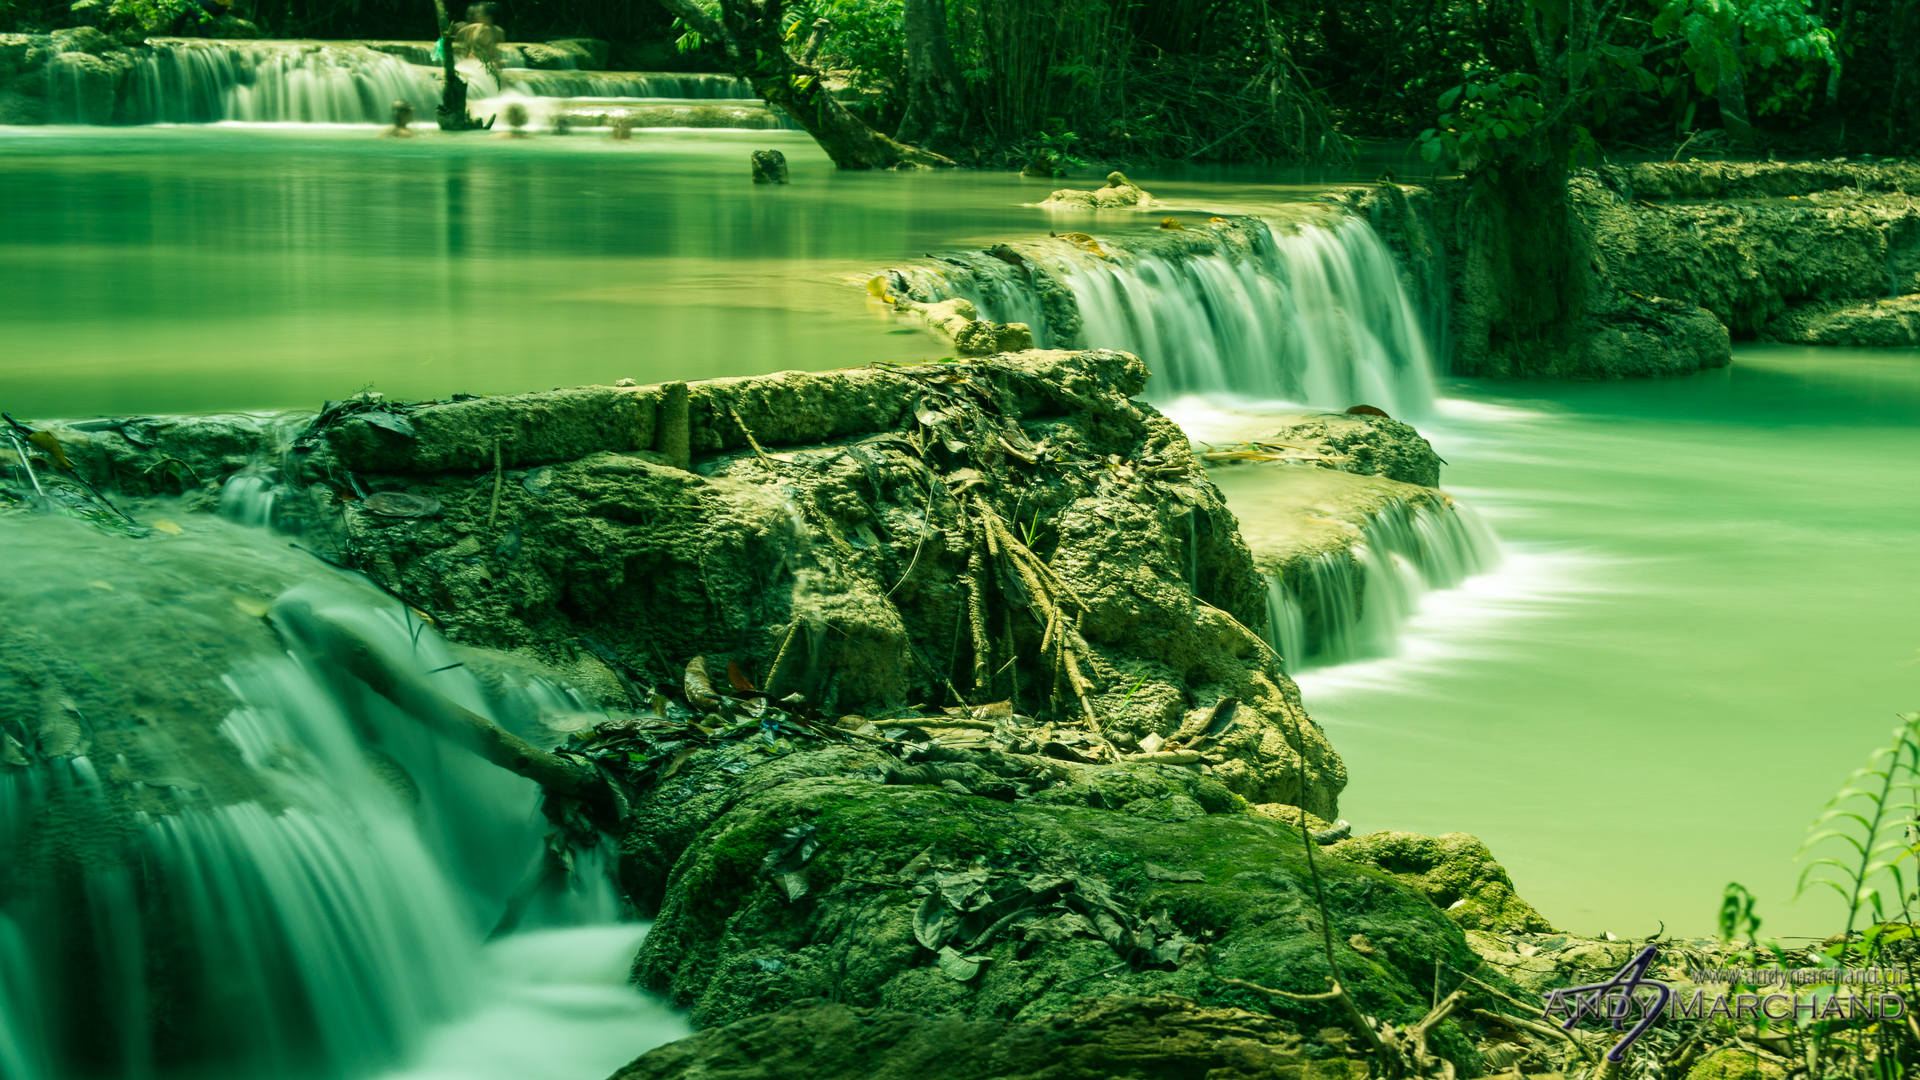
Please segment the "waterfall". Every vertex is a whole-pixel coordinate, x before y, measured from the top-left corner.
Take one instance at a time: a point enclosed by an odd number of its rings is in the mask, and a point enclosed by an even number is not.
[[[1433,361],[1417,306],[1402,288],[1391,253],[1366,221],[1344,217],[1326,228],[1312,223],[1277,232],[1264,223],[1224,222],[1210,228],[1218,243],[1187,237],[1192,229],[1145,238],[1135,235],[1100,237],[1101,255],[1067,242],[1025,244],[940,258],[940,265],[893,271],[897,287],[918,301],[968,298],[985,320],[1029,323],[1041,347],[1115,348],[1141,356],[1155,374],[1148,394],[1161,402],[1189,394],[1286,401],[1335,410],[1366,402],[1403,417],[1425,416],[1433,399]]]
[[[1328,552],[1307,557],[1283,576],[1267,575],[1269,624],[1268,641],[1294,671],[1392,655],[1401,625],[1417,611],[1422,597],[1430,591],[1457,587],[1469,577],[1495,569],[1500,560],[1498,544],[1490,529],[1473,509],[1451,500],[1437,500],[1416,506],[1396,502],[1370,518],[1362,530],[1363,540],[1348,552]]]
[[[0,1074],[11,1080],[137,1080],[180,1075],[231,1080],[349,1080],[417,1066],[424,1076],[595,1078],[650,1046],[685,1033],[684,1024],[623,985],[642,925],[612,925],[617,907],[605,859],[585,851],[568,886],[548,890],[522,916],[522,931],[482,950],[507,901],[543,857],[538,787],[452,746],[359,682],[284,647],[302,640],[302,610],[317,612],[446,697],[536,742],[554,743],[556,715],[594,712],[557,683],[473,674],[477,654],[457,652],[401,604],[288,548],[263,530],[199,517],[181,539],[132,541],[57,518],[0,521],[12,559],[0,581],[19,609],[0,637],[0,845]],[[48,742],[12,704],[65,680],[129,681],[126,700],[145,703],[121,717],[66,699],[85,725],[79,754],[31,753]],[[266,516],[273,494],[262,478],[246,478],[223,511],[250,521]],[[564,1029],[577,1043],[547,1061],[529,1051]],[[259,617],[261,593],[278,594],[271,630]],[[215,641],[227,641],[231,657],[206,656]],[[113,633],[102,652],[77,647]]]
[[[140,57],[129,79],[124,117],[131,123],[206,123],[220,121],[359,124],[388,122],[394,100],[406,100],[420,117],[431,117],[440,100],[441,70],[431,59],[432,43],[382,42],[306,42],[161,39]],[[506,67],[498,81],[469,59],[460,65],[476,100],[507,90],[538,98],[596,98],[723,101],[755,99],[749,86],[733,76],[703,73],[627,73]],[[66,122],[101,122],[105,118],[81,114],[78,94],[49,95],[75,104],[56,119]],[[504,58],[512,66],[519,58],[510,46]]]

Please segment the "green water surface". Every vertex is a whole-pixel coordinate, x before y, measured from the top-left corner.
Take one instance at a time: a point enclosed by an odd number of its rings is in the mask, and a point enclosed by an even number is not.
[[[1765,932],[1826,937],[1842,928],[1837,899],[1823,889],[1789,904],[1802,864],[1793,861],[1813,817],[1897,724],[1896,714],[1920,710],[1920,351],[1743,346],[1730,369],[1672,381],[1581,384],[1454,382],[1446,417],[1424,426],[1450,464],[1442,485],[1486,513],[1506,543],[1508,566],[1455,594],[1433,594],[1397,659],[1304,676],[1307,706],[1328,728],[1354,777],[1342,806],[1359,830],[1467,831],[1483,837],[1511,872],[1520,891],[1560,927],[1586,933],[1712,932],[1723,886],[1737,880],[1758,893]]]
[[[1824,935],[1837,929],[1829,904],[1788,905],[1804,826],[1905,710],[1920,708],[1920,616],[1915,607],[1920,463],[1920,353],[1742,348],[1732,369],[1664,383],[1451,383],[1441,416],[1422,423],[1450,463],[1444,485],[1488,514],[1510,549],[1506,569],[1429,600],[1398,659],[1308,674],[1302,685],[1354,776],[1342,810],[1358,827],[1480,834],[1550,920],[1579,932],[1709,931],[1722,885],[1738,879],[1758,892],[1767,930]],[[1151,229],[1152,216],[1060,217],[1030,206],[1055,185],[1002,173],[839,173],[798,133],[644,132],[628,145],[586,135],[507,142],[475,137],[379,142],[366,129],[222,128],[0,129],[0,408],[25,417],[311,407],[367,386],[409,398],[917,360],[946,354],[942,341],[864,301],[860,272],[931,252],[1062,230]],[[1317,176],[1134,172],[1159,197],[1229,210],[1307,197]],[[766,146],[788,154],[791,186],[751,186],[745,157]]]

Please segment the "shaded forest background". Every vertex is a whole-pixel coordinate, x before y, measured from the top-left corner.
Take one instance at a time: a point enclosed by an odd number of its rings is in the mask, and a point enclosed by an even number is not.
[[[1414,140],[1424,132],[1475,129],[1484,140],[1507,135],[1502,108],[1524,123],[1529,74],[1542,66],[1534,34],[1583,20],[1601,30],[1580,52],[1587,86],[1566,126],[1610,151],[1629,153],[1901,153],[1920,145],[1920,0],[1627,0],[1600,6],[1564,0],[950,0],[940,12],[961,84],[957,118],[932,146],[966,163],[1019,165],[1051,152],[1065,165],[1091,161],[1272,161],[1337,159],[1359,138]],[[910,75],[905,21],[916,0],[795,0],[780,15],[791,53],[810,56],[854,114],[889,135],[908,118]],[[727,59],[654,0],[501,0],[499,21],[515,41],[594,36],[612,43],[614,68],[725,70]],[[429,0],[236,0],[234,11],[272,38],[426,38],[436,33]],[[0,29],[47,30],[83,21],[68,0],[0,0]],[[112,8],[154,26],[178,23],[190,0],[113,0]],[[1473,149],[1453,140],[1429,156],[1471,166]]]

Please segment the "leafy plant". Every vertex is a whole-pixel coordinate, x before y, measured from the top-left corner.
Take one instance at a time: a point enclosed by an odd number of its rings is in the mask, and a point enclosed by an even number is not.
[[[1920,713],[1903,715],[1901,727],[1892,730],[1893,743],[1874,752],[1866,766],[1854,772],[1812,826],[1812,833],[1802,848],[1801,856],[1823,845],[1839,849],[1839,855],[1816,858],[1802,872],[1798,891],[1823,883],[1840,895],[1847,908],[1847,922],[1840,943],[1834,947],[1834,959],[1843,959],[1862,914],[1870,914],[1877,931],[1889,920],[1884,885],[1893,885],[1892,902],[1904,909],[1908,891],[1907,872],[1902,865],[1917,854],[1910,831],[1920,811]],[[1877,932],[1867,948],[1878,949]]]
[[[1680,36],[1689,45],[1683,57],[1703,94],[1715,94],[1720,81],[1746,71],[1770,68],[1789,60],[1800,61],[1804,66],[1799,80],[1778,83],[1756,106],[1760,113],[1776,112],[1797,93],[1811,89],[1813,62],[1836,63],[1832,34],[1808,8],[1805,0],[1667,0],[1651,25],[1656,37]]]
[[[1750,945],[1755,944],[1755,936],[1762,922],[1754,912],[1755,898],[1745,886],[1736,882],[1731,882],[1726,887],[1719,916],[1720,936],[1731,941],[1744,937]]]

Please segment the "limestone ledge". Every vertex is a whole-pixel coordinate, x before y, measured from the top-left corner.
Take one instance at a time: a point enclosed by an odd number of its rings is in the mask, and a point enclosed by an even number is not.
[[[1568,350],[1528,361],[1486,334],[1489,313],[1512,301],[1480,269],[1473,255],[1489,248],[1492,223],[1465,180],[1445,179],[1420,188],[1389,183],[1341,189],[1325,197],[1370,220],[1397,255],[1405,285],[1429,307],[1449,312],[1451,367],[1460,374],[1598,377],[1681,374],[1727,363],[1732,338],[1842,345],[1909,346],[1916,340],[1909,297],[1920,293],[1920,211],[1909,194],[1920,189],[1920,166],[1856,161],[1644,163],[1576,173],[1569,185],[1578,242],[1587,249],[1592,282],[1587,319]]]

